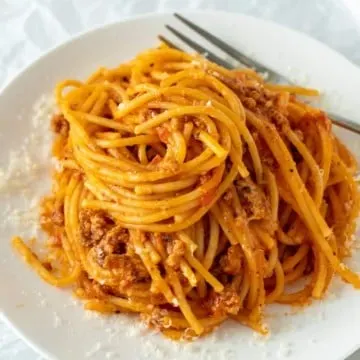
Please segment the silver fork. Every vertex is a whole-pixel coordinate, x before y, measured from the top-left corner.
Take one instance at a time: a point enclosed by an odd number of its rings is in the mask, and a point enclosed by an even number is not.
[[[175,12],[174,16],[205,39],[220,49],[239,63],[254,70],[259,73],[266,74],[268,81],[276,83],[286,83],[291,84],[292,82],[284,76],[245,55],[241,52],[212,34]],[[209,60],[226,68],[231,69],[235,67],[232,63],[223,59],[175,29],[169,25],[165,25],[168,30],[191,48],[202,55]],[[354,121],[333,113],[327,112],[333,123],[350,131],[360,134],[360,125]],[[159,39],[171,47],[184,51],[160,34]]]

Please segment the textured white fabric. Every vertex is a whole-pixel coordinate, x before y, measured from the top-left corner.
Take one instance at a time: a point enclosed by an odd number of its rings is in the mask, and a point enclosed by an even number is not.
[[[360,2],[355,0],[198,0],[0,0],[0,89],[21,69],[25,67],[48,49],[57,45],[77,33],[111,22],[117,21],[131,16],[145,13],[162,12],[197,9],[215,9],[246,13],[258,17],[271,20],[306,33],[323,42],[343,54],[356,64],[360,66]],[[41,358],[12,332],[0,319],[0,360],[33,360]],[[351,356],[351,360],[360,360],[360,353]]]

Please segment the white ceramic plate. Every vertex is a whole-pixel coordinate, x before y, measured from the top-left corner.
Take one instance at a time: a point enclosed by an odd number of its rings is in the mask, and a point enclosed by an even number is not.
[[[16,188],[17,169],[9,180],[16,190],[0,192],[0,222],[2,238],[0,244],[0,309],[16,331],[32,346],[44,355],[55,359],[198,359],[316,359],[341,360],[360,346],[360,292],[336,280],[329,297],[301,311],[282,307],[273,306],[267,318],[271,331],[270,337],[265,338],[254,335],[253,331],[240,325],[229,322],[213,334],[192,344],[174,344],[151,331],[138,326],[138,318],[125,315],[109,318],[88,315],[79,304],[75,304],[68,291],[54,288],[41,281],[11,250],[10,237],[16,233],[29,233],[29,223],[36,222],[36,218],[24,218],[13,212],[14,208],[26,209],[34,201],[33,194],[47,191],[49,159],[40,155],[49,139],[41,131],[40,122],[47,118],[31,121],[32,106],[42,94],[50,94],[57,81],[67,78],[82,78],[101,66],[112,66],[132,57],[142,50],[157,44],[156,35],[165,32],[163,25],[168,22],[184,29],[170,14],[143,17],[111,25],[85,34],[51,51],[20,74],[0,95],[0,163],[6,167],[11,149],[16,150],[27,141],[39,147],[31,155],[46,166],[28,179],[32,191]],[[360,71],[343,57],[318,42],[283,27],[246,16],[217,12],[200,12],[187,14],[191,20],[208,29],[235,46],[269,65],[275,70],[298,81],[304,85],[310,85],[325,91],[324,101],[328,109],[360,121],[358,106],[358,94],[360,87]],[[24,158],[26,152],[21,151],[14,156],[23,160],[19,175],[26,175],[31,162]],[[345,134],[347,144],[356,151],[357,139]],[[351,261],[355,267],[360,263],[355,256]]]

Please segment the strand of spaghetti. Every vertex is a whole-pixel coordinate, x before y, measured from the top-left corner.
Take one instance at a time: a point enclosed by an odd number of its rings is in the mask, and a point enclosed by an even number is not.
[[[276,265],[278,261],[279,255],[278,247],[273,247],[270,251],[270,253],[268,257],[267,265],[264,271],[264,277],[267,278],[271,277],[272,276]]]
[[[176,160],[178,164],[183,164],[186,158],[187,152],[187,145],[184,137],[181,132],[176,130],[172,132],[170,139],[170,143],[173,143],[172,151],[174,152],[174,157]]]
[[[325,188],[329,180],[331,165],[333,150],[333,143],[328,131],[325,130],[323,126],[319,125],[318,126],[318,130],[320,134],[321,144],[321,151],[322,155],[321,162],[321,166],[323,173],[322,172],[323,182]]]
[[[85,112],[89,112],[93,107],[95,103],[99,97],[102,91],[103,87],[100,85],[101,86],[97,86],[87,99],[84,101],[80,107],[80,111]]]
[[[128,289],[127,288],[126,293],[128,296],[139,297],[146,297],[144,298],[151,296],[150,289],[151,288],[150,283],[139,283],[135,284],[131,284],[133,285]]]
[[[94,299],[96,300],[87,300],[85,304],[84,305],[84,309],[86,310],[90,310],[99,312],[103,314],[108,314],[115,313],[119,308],[113,304],[109,302],[100,300],[98,299]]]
[[[256,249],[255,252],[255,259],[257,266],[259,279],[258,296],[256,297],[256,301],[253,307],[251,308],[248,306],[251,310],[249,316],[249,320],[254,323],[262,323],[263,310],[264,304],[265,306],[266,296],[264,282],[264,266],[265,260],[264,251],[261,249]]]
[[[148,145],[156,142],[160,142],[158,136],[154,135],[140,135],[138,136],[122,138],[111,140],[105,140],[99,139],[95,140],[95,144],[103,148],[123,147],[137,145],[144,144]]]
[[[265,168],[264,172],[267,185],[268,192],[270,199],[271,211],[272,219],[273,221],[277,221],[278,217],[279,201],[279,194],[277,186],[276,181],[275,175],[267,168]]]
[[[209,270],[212,265],[215,258],[219,242],[219,236],[220,230],[219,225],[216,220],[214,216],[210,214],[208,217],[209,221],[210,230],[208,246],[204,256],[203,265],[206,270]]]
[[[275,287],[266,297],[266,303],[272,303],[274,302],[280,297],[284,290],[285,284],[285,279],[283,269],[279,260],[276,264],[275,267],[275,273],[276,283]]]
[[[260,228],[256,226],[252,226],[254,227],[250,227],[251,229],[257,236],[260,240],[265,246],[268,250],[270,250],[276,246],[276,243],[274,239],[266,232]]]
[[[206,269],[190,252],[187,252],[185,256],[185,257],[188,262],[208,283],[213,287],[216,292],[222,292],[224,288],[224,286],[208,271]]]
[[[236,315],[232,315],[231,318],[239,322],[244,325],[249,327],[260,334],[265,335],[269,334],[268,333],[268,330],[264,325],[259,322],[255,322],[250,320],[249,319],[248,313],[242,314],[244,313],[240,313]]]
[[[189,281],[189,283],[192,287],[196,287],[198,282],[198,281],[194,273],[188,263],[183,259],[180,262],[180,269],[185,278]]]
[[[103,181],[97,178],[94,174],[90,173],[86,173],[87,177],[86,183],[91,183],[92,187],[97,189],[97,191],[104,195],[108,198],[113,200],[118,203],[131,206],[130,207],[152,208],[145,206],[141,206],[142,203],[146,204],[149,202],[153,202],[152,207],[160,200],[155,200],[158,198],[162,199],[163,197],[159,195],[142,195],[144,196],[137,195],[130,191],[124,188],[117,186],[105,185]],[[135,201],[132,204],[132,198]]]
[[[218,102],[226,106],[227,102],[223,97],[212,89],[208,89],[206,81],[199,79],[187,79],[185,78],[177,83],[176,87],[180,86],[181,87],[186,87],[196,89],[196,88],[200,88],[203,93],[207,95],[208,99],[212,99],[206,102],[207,106],[211,106],[212,104],[212,100],[216,100]]]
[[[194,128],[194,124],[191,122],[187,122],[184,124],[183,135],[185,139],[186,144],[188,145]]]
[[[165,94],[169,96],[173,95],[186,96],[197,101],[201,101],[206,104],[209,100],[208,94],[203,91],[193,88],[185,86],[177,86],[173,87],[158,89],[150,94],[140,96],[133,100],[135,104],[130,108],[131,111],[144,105],[149,101],[149,97],[150,101]],[[217,108],[230,117],[240,130],[240,125],[241,121],[236,113],[235,113],[220,101],[218,101],[215,99],[211,99],[211,106]],[[126,112],[130,109],[127,107],[122,109],[122,112]],[[140,87],[144,87],[144,85],[139,85]],[[179,105],[175,103],[175,107]]]
[[[326,267],[327,265],[327,261],[324,255],[319,248],[315,247],[313,250],[315,257],[315,262],[319,263],[315,266],[315,270],[317,267],[318,271],[317,270],[316,275],[312,292],[312,296],[316,299],[320,299],[322,295],[325,288],[326,283],[327,271]]]
[[[201,261],[203,260],[205,247],[204,230],[202,219],[196,223],[195,224],[195,242],[197,245],[197,247],[195,251],[195,255],[198,260]]]
[[[241,205],[239,195],[233,183],[229,188],[232,200],[232,204],[231,205],[233,209],[235,218],[237,216],[242,216],[244,211]]]
[[[345,146],[340,140],[340,139],[334,136],[333,135],[334,144],[336,147],[337,151],[336,153],[338,157],[339,157],[346,167],[351,175],[355,175],[358,169],[358,166],[357,161],[355,157]]]
[[[106,82],[105,81],[104,86],[108,88],[108,90],[112,90],[112,91],[117,97],[117,102],[125,102],[125,103],[129,101],[129,98],[126,91],[125,90],[121,85],[113,83]],[[111,93],[110,97],[112,95]]]
[[[150,241],[146,241],[144,244],[144,245],[150,256],[152,262],[156,265],[161,262],[162,258],[161,257],[158,253],[153,245]]]
[[[291,293],[284,293],[279,297],[277,299],[277,303],[284,304],[302,304],[306,303],[309,299],[311,295],[312,289],[312,285],[310,284],[312,283],[308,284],[302,289],[298,291]]]
[[[124,309],[135,312],[148,313],[151,309],[151,305],[146,305],[139,303],[137,303],[132,300],[125,299],[118,297],[112,296],[108,296],[107,298],[110,303],[115,305],[121,308],[122,309]]]
[[[76,134],[78,139],[79,139],[78,143],[81,144],[81,143],[91,145],[92,143],[91,139],[82,126],[80,121],[74,116],[72,114],[68,109],[60,104],[60,107],[63,114],[67,121],[69,122],[71,130],[70,132],[73,134]]]
[[[295,245],[299,245],[300,243],[296,241],[296,239],[290,237],[288,234],[284,233],[282,229],[280,228],[276,231],[277,239],[281,244],[293,246]]]
[[[174,272],[167,268],[169,278],[175,294],[178,300],[179,306],[185,318],[197,335],[203,334],[204,328],[197,318],[194,315],[185,296],[181,285],[177,276]]]
[[[86,81],[86,84],[90,84],[95,82],[100,79],[99,78],[103,76],[103,75],[106,70],[104,67],[100,67],[93,73],[90,76]]]
[[[81,178],[78,173],[73,176],[75,186],[72,191],[70,185],[67,193],[68,197],[65,200],[64,209],[66,234],[72,242],[77,256],[77,260],[85,270],[92,278],[104,281],[105,278],[108,282],[111,278],[111,272],[100,267],[96,262],[92,260],[91,254],[93,249],[87,252],[82,243],[79,228],[79,209],[81,200],[85,198],[87,191],[80,180]]]
[[[291,129],[285,130],[287,136],[290,141],[296,148],[303,158],[309,167],[314,179],[313,183],[314,185],[314,202],[319,209],[320,206],[324,189],[323,183],[323,179],[320,172],[319,168],[314,158],[305,145]]]
[[[198,180],[197,177],[193,176],[191,177],[162,184],[142,184],[134,186],[134,193],[141,195],[146,195],[160,193],[170,192],[177,191],[188,188],[195,184]]]
[[[14,237],[12,240],[12,245],[24,259],[37,273],[40,277],[50,284],[54,286],[62,287],[63,286],[67,286],[74,283],[80,271],[80,269],[76,266],[73,268],[69,275],[65,276],[61,278],[57,278],[47,270],[41,262],[36,256],[28,247],[20,237]]]
[[[103,90],[94,105],[90,112],[90,114],[98,116],[100,115],[108,99],[108,95],[106,91]]]
[[[241,307],[244,307],[243,304],[248,293],[250,288],[250,280],[249,273],[245,267],[244,271],[244,275],[242,280],[241,285],[239,292],[239,302],[241,305]]]
[[[114,118],[116,116],[117,106],[116,102],[112,99],[109,99],[108,104],[109,108],[111,112],[112,117]]]
[[[93,200],[84,200],[82,204],[83,207],[91,208],[96,209],[108,210],[114,213],[116,218],[120,221],[129,224],[148,225],[168,219],[174,216],[179,213],[195,208],[199,206],[199,202],[193,202],[182,205],[178,207],[165,210],[160,210],[156,212],[145,214],[134,215],[130,214],[126,214],[126,210],[124,210],[120,205],[109,202]]]
[[[303,243],[306,235],[306,232],[304,224],[300,217],[299,217],[295,219],[295,220],[292,227],[291,228],[288,232],[287,235],[293,239],[296,243]]]
[[[103,195],[99,192],[97,188],[93,188],[91,184],[86,184],[86,188],[87,188],[94,194],[97,199],[96,200],[88,199],[84,199],[81,204],[83,208],[96,209],[107,210],[114,211],[134,216],[138,215],[139,216],[153,215],[154,212],[150,209],[143,209],[133,208],[114,203],[103,197]]]
[[[298,249],[294,255],[288,257],[283,261],[282,266],[285,273],[289,272],[291,269],[295,268],[298,263],[304,258],[306,257],[308,253],[310,248],[308,244],[302,244]]]
[[[197,249],[198,245],[192,240],[190,236],[183,231],[179,231],[177,234],[177,236],[181,241],[185,243],[191,253],[192,253]]]
[[[360,196],[360,195],[357,190],[358,186],[352,174],[341,159],[336,153],[333,154],[334,160],[338,165],[343,173],[345,174],[345,178],[351,191],[351,193],[354,198],[354,203],[358,206],[354,206],[353,210],[354,214],[357,214],[359,210],[360,204],[359,200]]]
[[[227,156],[228,152],[212,137],[208,134],[203,131],[200,131],[199,138],[205,145],[213,151],[216,156],[220,158],[224,158]]]
[[[221,167],[224,163],[224,159],[220,159],[216,157],[212,157],[211,159],[206,162],[205,162],[198,167],[191,170],[189,170],[189,174],[193,175],[196,174],[203,174],[209,172],[214,169]],[[236,166],[239,172],[248,174],[248,172],[244,165],[242,164],[238,165],[236,162]],[[205,151],[208,150],[207,148]]]
[[[75,157],[77,161],[86,164],[87,167],[96,169],[99,174],[109,177],[112,177],[117,180],[119,184],[134,183],[140,183],[150,181],[154,182],[160,180],[173,177],[175,175],[165,171],[141,172],[141,170],[131,165],[123,165],[122,171],[124,171],[121,181],[117,175],[117,171],[120,170],[114,167],[110,167],[115,159],[91,152],[89,149],[81,148],[77,148],[74,152]],[[104,167],[99,169],[99,164],[102,162],[110,163],[108,167]],[[99,163],[97,163],[86,157],[89,156],[95,159],[99,159]],[[120,160],[118,159],[115,160],[119,161],[117,165],[119,165]],[[130,172],[135,170],[139,170],[136,172]]]
[[[315,89],[307,88],[296,86],[282,85],[265,83],[265,87],[270,90],[287,92],[299,95],[308,96],[318,96],[320,95],[319,91]]]
[[[121,78],[126,77],[131,75],[132,63],[133,62],[128,62],[130,63],[124,63],[113,69],[103,69],[102,74],[109,81],[114,79],[115,78]],[[88,79],[89,83],[90,79]]]
[[[147,145],[145,144],[140,144],[138,147],[138,156],[139,160],[142,165],[146,165],[148,164],[147,151]]]
[[[74,160],[70,159],[64,159],[59,161],[60,166],[64,169],[78,170],[79,172],[80,168]]]
[[[227,226],[225,218],[223,217],[220,209],[219,208],[218,204],[215,204],[210,210],[216,220],[220,225],[222,230],[225,234],[229,241],[230,241],[231,245],[235,245],[237,242],[235,236],[231,230],[229,226]]]
[[[107,119],[107,118],[95,115],[80,111],[72,111],[72,114],[82,121],[87,121],[91,123],[95,124],[120,131],[131,133],[133,132],[133,127],[127,124],[123,124],[123,123],[112,120]]]
[[[230,152],[230,157],[232,161],[237,167],[239,173],[242,178],[245,178],[249,176],[249,172],[245,165],[244,165],[239,153],[238,152],[238,151],[233,148],[232,149]]]
[[[76,254],[77,250],[75,242],[71,232],[68,214],[69,214],[71,206],[71,200],[73,196],[77,194],[76,189],[79,184],[79,174],[76,173],[71,176],[69,183],[66,186],[65,194],[64,199],[64,217],[66,237],[65,235],[62,240],[62,245],[68,258],[70,264],[76,264],[78,261]]]
[[[140,239],[141,233],[137,231],[130,231],[130,238],[134,244],[136,253],[139,255],[151,277],[153,281],[159,288],[169,303],[176,305],[177,300],[174,296],[170,288],[167,283],[162,277],[158,269],[155,264],[153,264],[149,256],[143,247],[142,243]]]
[[[285,284],[293,283],[294,282],[298,280],[303,276],[307,266],[308,266],[308,261],[307,257],[304,257],[296,266],[293,270],[292,268],[291,271],[285,274]]]
[[[225,316],[214,316],[210,317],[207,317],[198,319],[199,323],[206,329],[207,328],[211,328],[220,324],[224,321],[225,321],[227,317]],[[183,318],[168,316],[167,318],[165,315],[164,319],[165,323],[167,320],[171,325],[172,328],[179,329],[185,329],[187,328],[189,324],[187,320]]]
[[[194,254],[199,261],[202,262],[204,257],[205,245],[203,220],[201,219],[196,223],[195,224],[195,241],[197,245],[197,247],[194,253]],[[201,298],[205,298],[206,296],[206,292],[207,292],[205,280],[203,277],[199,276],[199,278],[197,286],[197,290],[200,297]]]
[[[63,96],[62,94],[65,88],[68,87],[80,87],[84,84],[82,82],[75,80],[67,80],[60,82],[56,85],[55,90],[55,97],[58,103],[59,103],[63,100]]]

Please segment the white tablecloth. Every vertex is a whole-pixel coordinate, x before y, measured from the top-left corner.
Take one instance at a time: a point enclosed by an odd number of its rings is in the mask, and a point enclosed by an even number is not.
[[[6,84],[20,69],[26,66],[48,49],[64,41],[75,34],[103,24],[116,21],[130,16],[144,13],[187,10],[196,9],[218,9],[249,14],[258,17],[271,20],[306,33],[322,41],[343,54],[360,67],[360,4],[359,0],[198,0],[0,0],[0,88]],[[41,358],[21,340],[3,323],[0,317],[0,360],[33,360]],[[350,360],[360,360],[360,352],[352,356]]]

